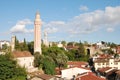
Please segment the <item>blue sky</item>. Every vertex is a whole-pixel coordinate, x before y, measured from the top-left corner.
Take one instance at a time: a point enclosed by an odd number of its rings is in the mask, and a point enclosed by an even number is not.
[[[25,37],[27,41],[33,41],[34,37],[33,35],[34,21],[36,12],[39,11],[41,16],[42,24],[42,39],[44,38],[43,36],[43,32],[46,31],[48,32],[48,40],[51,41],[63,41],[61,40],[70,41],[77,41],[77,43],[80,39],[81,41],[96,42],[101,41],[112,42],[120,44],[120,0],[1,0],[0,3],[0,28],[0,40],[9,40],[10,42],[12,34],[13,35],[16,35],[19,40],[23,40]]]

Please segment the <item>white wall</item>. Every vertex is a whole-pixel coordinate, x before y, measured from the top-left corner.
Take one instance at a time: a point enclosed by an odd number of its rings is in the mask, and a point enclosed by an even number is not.
[[[17,63],[22,67],[25,67],[27,69],[35,67],[34,66],[34,57],[33,56],[31,57],[25,57],[15,58],[17,59]]]
[[[62,72],[62,77],[61,75],[62,78],[71,79],[73,78],[73,75],[78,76],[76,75],[81,74],[86,72],[90,72],[92,71],[80,68],[74,67],[76,68],[71,68],[60,71]]]
[[[120,59],[119,61],[115,61],[115,59],[109,59],[108,64],[109,65],[105,64],[108,62],[99,62],[100,63],[95,62],[94,64],[96,71],[98,68],[109,67],[120,69]],[[104,63],[104,65],[102,64]],[[117,63],[117,64],[116,65],[116,63]],[[99,64],[101,65],[98,65]]]

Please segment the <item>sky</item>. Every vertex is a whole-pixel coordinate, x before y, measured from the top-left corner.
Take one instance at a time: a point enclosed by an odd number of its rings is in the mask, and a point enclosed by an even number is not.
[[[109,42],[113,42],[119,44],[120,44],[120,0],[0,0],[0,40],[9,40],[10,42],[12,35],[16,35],[18,39],[22,41],[24,38],[28,41],[33,41],[34,39],[34,21],[36,12],[40,12],[40,17],[42,21],[42,27],[41,25],[42,35],[42,39],[44,39],[44,32],[46,31],[48,34],[48,41],[56,41],[54,42],[61,41],[65,41],[70,42],[74,41],[79,42],[80,40],[82,41],[86,41],[90,43],[93,43],[101,41]]]

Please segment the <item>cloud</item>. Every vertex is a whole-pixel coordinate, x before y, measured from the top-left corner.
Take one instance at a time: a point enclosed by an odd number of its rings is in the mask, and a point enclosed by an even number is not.
[[[113,32],[115,30],[112,28],[107,28],[108,33],[109,32]]]
[[[45,31],[48,33],[54,33],[58,31],[58,29],[54,27],[49,27],[44,30]]]
[[[27,29],[26,26],[29,25],[33,24],[33,22],[28,19],[23,19],[25,20],[18,21],[15,26],[13,26],[10,30],[11,33],[29,33],[33,32],[33,29]]]
[[[69,34],[73,34],[71,35],[76,34],[74,35],[79,34],[87,34],[95,32],[99,30],[106,29],[107,27],[107,31],[110,32],[114,31],[115,27],[116,27],[120,26],[120,15],[119,17],[120,11],[120,6],[112,7],[109,6],[107,7],[103,10],[96,10],[91,12],[83,13],[77,16],[76,16],[69,20],[65,22],[66,21],[51,21],[47,23],[43,24],[44,27],[46,31],[50,32],[51,33],[56,33],[61,31],[62,32],[68,33]],[[112,29],[111,27],[112,25]]]
[[[105,10],[96,10],[92,12],[80,14],[79,16],[75,16],[72,20],[68,22],[68,26],[71,26],[68,28],[70,28],[69,32],[74,34],[87,33],[91,33],[97,31],[101,29],[106,29],[106,26],[109,30],[111,29],[112,32],[112,29],[110,27],[110,26],[114,27],[118,27],[116,26],[120,25],[120,15],[119,17],[120,11],[120,6],[116,6],[118,7],[106,7]]]
[[[48,23],[43,22],[43,26],[46,28],[43,30],[49,33],[54,33],[59,31],[57,30],[61,30],[59,28],[65,25],[65,22],[61,21],[52,21]]]
[[[88,7],[86,6],[80,6],[79,10],[80,9],[82,11],[88,11]]]
[[[90,12],[83,13],[77,16],[75,16],[69,20],[65,21],[61,21],[57,20],[59,21],[42,22],[42,29],[43,31],[47,31],[49,33],[53,33],[57,34],[62,33],[69,35],[75,35],[84,34],[88,34],[101,30],[106,30],[108,32],[112,32],[114,31],[116,27],[120,26],[120,15],[119,17],[120,11],[120,6],[112,7],[109,6],[107,7],[103,10],[97,10]],[[30,25],[34,23],[28,19],[23,19],[25,20],[18,21],[15,26],[13,26],[10,30],[11,33],[29,33],[35,31],[32,29],[27,29],[27,27],[25,26]]]

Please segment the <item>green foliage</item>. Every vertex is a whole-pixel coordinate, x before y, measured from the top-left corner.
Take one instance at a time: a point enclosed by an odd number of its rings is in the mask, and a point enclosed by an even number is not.
[[[0,55],[0,80],[21,80],[25,80],[26,76],[26,72],[25,69],[18,66],[15,60],[12,60],[12,56],[11,58],[10,54],[5,54],[7,55]],[[20,78],[21,78],[22,79],[20,79]]]
[[[55,64],[53,60],[51,59],[49,59],[51,58],[46,56],[43,60],[43,64],[42,62],[44,72],[47,74],[49,74],[54,75],[55,73]]]
[[[19,42],[16,36],[15,37],[15,48],[16,50],[20,50],[20,47]]]
[[[83,43],[80,42],[79,44],[78,53],[79,56],[84,56],[85,54],[85,49]]]
[[[68,60],[73,61],[88,61],[89,57],[88,55],[85,55],[85,51],[84,46],[82,43],[77,43],[76,46],[80,47],[77,49],[67,50],[69,51],[64,50],[64,48],[60,48],[56,46],[55,45],[50,47],[45,47],[47,46],[42,45],[42,55],[38,54],[40,53],[35,53],[34,56],[35,56],[35,60],[34,63],[35,61],[35,66],[43,69],[46,74],[51,74],[51,75],[55,74],[55,67],[57,67],[61,68],[66,67],[67,63]],[[70,46],[72,45],[73,47],[73,42],[70,42],[69,44]]]
[[[106,44],[111,47],[109,48],[116,48],[117,46],[117,44],[109,42]]]
[[[49,74],[54,75],[55,73],[55,64],[54,60],[50,57],[46,55],[44,56],[45,55],[41,55],[37,52],[34,54],[35,58],[34,63],[36,67],[42,68],[46,74]]]
[[[73,46],[74,42],[70,42],[66,45],[69,46]]]
[[[66,64],[68,59],[66,55],[65,54],[65,50],[61,48],[55,47],[57,46],[48,47],[42,46],[42,55],[38,54],[40,53],[36,53],[34,54],[35,58],[35,62],[34,60],[35,64],[35,66],[38,67],[42,68],[46,74],[51,74],[51,75],[55,74],[54,70],[55,72],[55,67],[66,67]]]
[[[40,54],[41,53],[37,52],[35,53],[34,54],[34,58],[35,56],[34,62],[34,66],[37,67],[38,67],[43,63],[44,55],[40,55]]]
[[[66,41],[61,41],[61,42],[63,45],[64,47],[66,45]]]
[[[73,50],[69,50],[66,54],[68,58],[69,61],[74,61],[75,59],[75,54],[76,50],[72,49]]]
[[[53,59],[56,64],[57,67],[64,67],[66,64],[68,59],[66,55],[65,54],[65,50],[61,49],[63,48],[54,47],[50,47],[49,49],[48,47],[48,54],[46,55],[48,55]]]
[[[3,44],[2,46],[2,50],[6,50],[8,48],[7,44]]]
[[[23,47],[22,45],[23,49],[23,51],[28,51],[28,47],[25,39],[24,37]]]
[[[68,60],[67,56],[63,53],[59,54],[58,54],[56,58],[56,62],[57,62],[59,69],[61,67],[65,67],[66,64]]]
[[[24,51],[28,51],[28,49],[29,51],[28,46],[25,39],[24,37],[24,42],[23,43],[19,43],[18,39],[15,37],[15,50]]]
[[[34,42],[32,41],[33,42],[29,42],[28,45],[28,51],[30,51],[32,55],[34,52]]]
[[[86,55],[85,48],[84,49],[84,44],[80,42],[81,43],[76,43],[75,46],[78,46],[78,49],[72,49],[67,51],[66,54],[68,56],[68,60],[71,61],[88,61],[89,57],[89,55]],[[71,44],[72,43],[68,44],[71,45]]]

